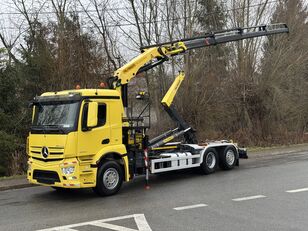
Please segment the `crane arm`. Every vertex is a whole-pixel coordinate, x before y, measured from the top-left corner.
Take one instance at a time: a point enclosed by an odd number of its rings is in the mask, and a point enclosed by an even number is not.
[[[178,43],[168,46],[155,46],[145,49],[143,49],[141,54],[134,58],[126,64],[120,68],[115,71],[113,79],[112,88],[115,88],[128,83],[128,82],[138,74],[154,67],[162,63],[167,60],[170,56],[179,54],[185,52],[186,48],[184,42],[176,42]]]
[[[170,107],[177,92],[181,84],[185,77],[185,76],[184,72],[181,71],[178,76],[177,76],[172,84],[163,98],[161,102],[163,106],[168,107]]]
[[[112,88],[116,88],[126,84],[138,74],[150,69],[168,60],[172,56],[178,55],[186,52],[186,51],[203,47],[212,46],[229,42],[258,37],[290,32],[287,25],[279,22],[279,24],[263,25],[241,28],[236,28],[208,33],[202,36],[185,39],[143,47],[141,49],[142,53],[114,72],[114,76],[110,80],[108,85]]]

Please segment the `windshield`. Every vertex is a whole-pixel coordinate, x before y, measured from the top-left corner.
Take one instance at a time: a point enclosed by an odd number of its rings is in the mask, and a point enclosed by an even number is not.
[[[43,103],[39,103],[35,104],[35,112],[34,119],[32,125],[31,131],[55,132],[59,132],[66,133],[71,131],[75,129],[77,113],[79,106],[79,102],[45,102]]]

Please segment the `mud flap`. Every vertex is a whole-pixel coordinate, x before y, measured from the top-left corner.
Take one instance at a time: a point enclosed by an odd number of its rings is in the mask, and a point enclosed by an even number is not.
[[[247,150],[246,148],[238,148],[239,158],[244,159],[248,159]]]

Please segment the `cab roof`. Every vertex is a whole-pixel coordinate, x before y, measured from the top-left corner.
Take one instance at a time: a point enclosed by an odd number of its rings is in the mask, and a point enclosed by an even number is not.
[[[72,90],[67,90],[56,92],[46,92],[41,95],[42,96],[62,96],[72,94],[78,94],[81,96],[91,97],[92,96],[120,96],[120,95],[119,91],[112,89],[76,89]]]

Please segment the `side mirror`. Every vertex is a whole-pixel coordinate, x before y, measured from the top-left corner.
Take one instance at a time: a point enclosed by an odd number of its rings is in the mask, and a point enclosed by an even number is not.
[[[96,102],[89,102],[88,104],[88,108],[87,123],[87,127],[90,128],[97,126],[98,122],[97,113],[98,115],[98,103]]]

